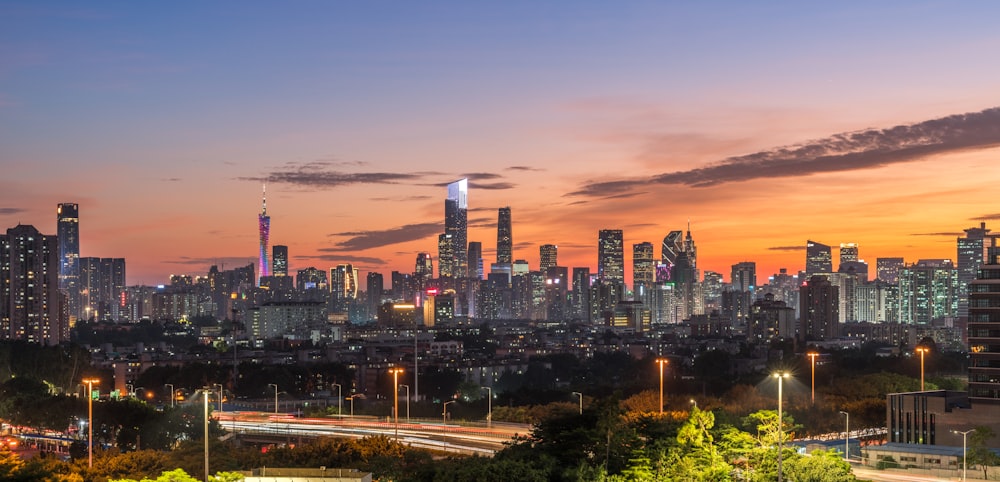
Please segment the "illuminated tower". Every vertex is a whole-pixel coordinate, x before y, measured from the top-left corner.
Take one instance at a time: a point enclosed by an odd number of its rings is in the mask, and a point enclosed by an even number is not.
[[[976,280],[980,268],[988,258],[987,252],[990,247],[988,236],[990,229],[986,228],[986,223],[982,222],[979,227],[965,229],[966,236],[957,238],[958,299],[958,317],[968,318],[968,284]]]
[[[268,250],[270,223],[270,218],[266,212],[266,187],[265,185],[262,197],[262,210],[259,216],[259,234],[260,254],[258,280],[259,287],[261,277],[269,276],[271,275],[268,256]]]
[[[462,179],[448,184],[448,194],[445,204],[445,234],[450,236],[451,247],[451,275],[456,278],[463,278],[468,277],[467,230],[467,209],[468,179]],[[445,264],[444,260],[439,256],[439,267]]]
[[[497,254],[496,263],[500,265],[511,265],[513,260],[512,255],[512,235],[511,212],[510,207],[499,208],[497,231]]]
[[[42,235],[32,225],[19,225],[6,231],[6,235],[0,235],[0,338],[20,340],[52,346],[69,339],[68,323],[62,316],[60,306],[62,302],[58,287],[59,261],[57,236]]]
[[[677,259],[684,250],[684,246],[683,231],[671,231],[663,240],[661,247],[661,259],[662,263],[665,267],[665,272],[668,273],[668,281],[673,281],[674,268],[677,263]]]
[[[65,291],[68,296],[68,312],[71,323],[80,316],[80,297],[79,278],[80,274],[79,261],[80,252],[79,237],[79,214],[78,203],[62,203],[57,206],[57,230],[59,263],[58,284],[59,289]]]
[[[832,260],[831,247],[827,245],[811,241],[807,241],[806,258],[806,278],[809,279],[812,275],[820,273],[829,273],[833,272],[832,267]]]
[[[549,268],[557,266],[557,260],[558,246],[550,244],[540,245],[540,262],[539,271],[546,272]]]
[[[840,248],[840,264],[842,264],[859,261],[859,254],[858,247],[857,243],[841,243]]]
[[[598,247],[599,251],[598,270],[598,276],[602,283],[624,283],[623,230],[600,230]]]
[[[652,243],[648,242],[638,243],[633,245],[633,290],[638,298],[639,293],[643,291],[642,287],[648,290],[652,287],[654,280],[655,265],[653,258],[654,248]]]
[[[273,276],[279,276],[283,277],[288,275],[288,247],[284,245],[275,245],[272,249]]]

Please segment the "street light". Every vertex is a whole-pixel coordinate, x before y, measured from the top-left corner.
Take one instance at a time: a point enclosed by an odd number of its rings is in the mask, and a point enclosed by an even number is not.
[[[406,389],[406,420],[408,424],[410,421],[410,389],[409,385],[401,385],[399,386]]]
[[[273,387],[274,389],[274,413],[277,414],[278,412],[278,385],[276,384],[268,384],[268,387]]]
[[[393,374],[394,384],[394,409],[393,409],[395,428],[395,436],[398,441],[398,378],[399,374],[403,372],[402,368],[397,367],[395,368],[390,368],[389,372]]]
[[[342,418],[343,413],[342,412],[342,404],[343,400],[342,393],[342,386],[339,384],[332,384],[337,387],[338,391],[338,416]]]
[[[849,432],[849,413],[845,411],[839,411],[839,413],[845,415],[845,460],[849,462],[849,437],[850,439]]]
[[[174,406],[174,397],[175,399],[174,385],[169,383],[164,385],[165,387],[169,387],[170,389],[170,405],[172,409]]]
[[[450,403],[451,404],[456,402],[452,400],[450,401],[445,401],[443,404],[443,425],[447,425],[447,407]]]
[[[659,358],[655,360],[659,367],[659,390],[659,412],[662,416],[664,401],[663,402],[664,395],[664,366],[668,364],[668,360],[663,358]]]
[[[353,395],[345,398],[349,400],[350,400],[350,415],[352,419],[354,415],[354,400],[356,396],[357,395]]]
[[[572,394],[578,396],[579,398],[579,414],[581,414],[582,416],[583,398],[583,394],[580,392],[572,392]]]
[[[100,382],[100,380],[95,378],[88,378],[81,381],[88,385],[88,390],[87,397],[88,395],[88,467],[92,469],[93,449],[93,385]]]
[[[810,352],[806,354],[811,360],[811,403],[815,405],[815,374],[816,358],[819,354],[815,352]]]
[[[204,397],[204,478],[205,482],[209,482],[209,413],[208,409],[209,405],[209,399],[211,392],[211,387],[203,387]],[[219,385],[220,389],[220,394],[221,392],[221,385]],[[221,403],[221,395],[220,396],[220,405]]]
[[[788,372],[776,372],[771,375],[778,380],[778,424],[779,434],[778,439],[777,478],[778,482],[783,481],[782,472],[782,452],[783,438],[784,434],[783,429],[782,400],[782,395],[783,379],[791,377]]]
[[[481,387],[488,391],[488,406],[487,423],[487,427],[491,429],[492,411],[492,387]]]
[[[924,366],[925,354],[929,352],[929,349],[926,347],[916,347],[914,350],[920,353],[921,367],[921,391],[925,391],[924,374]]]
[[[970,430],[964,431],[953,430],[952,432],[956,434],[963,434],[963,471],[962,480],[965,481],[966,479],[966,471],[967,467],[966,462],[967,446],[966,442],[967,440],[966,435],[976,430],[974,428]]]
[[[219,406],[218,410],[221,412],[223,410],[222,406],[223,400],[223,385],[221,384],[214,384],[215,387],[218,387],[219,399]]]

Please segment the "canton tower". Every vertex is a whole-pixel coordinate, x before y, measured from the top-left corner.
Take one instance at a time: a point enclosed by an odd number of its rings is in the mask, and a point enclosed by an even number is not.
[[[270,218],[266,212],[266,184],[263,189],[262,200],[262,210],[258,217],[259,221],[259,240],[260,248],[259,269],[258,286],[260,286],[260,279],[266,276],[270,276],[270,271],[268,255],[269,234],[270,224]]]

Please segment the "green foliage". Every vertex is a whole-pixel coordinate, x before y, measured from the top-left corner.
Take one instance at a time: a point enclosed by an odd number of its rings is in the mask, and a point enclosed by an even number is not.
[[[783,473],[788,480],[793,480],[797,482],[849,482],[857,480],[851,471],[850,464],[841,458],[840,453],[835,450],[818,450],[807,456],[794,456],[783,465]]]
[[[995,435],[993,429],[987,426],[977,426],[975,430],[968,435],[968,442],[966,460],[968,465],[979,465],[983,470],[985,480],[987,477],[987,467],[1000,465],[1000,457],[990,449],[990,441]]]

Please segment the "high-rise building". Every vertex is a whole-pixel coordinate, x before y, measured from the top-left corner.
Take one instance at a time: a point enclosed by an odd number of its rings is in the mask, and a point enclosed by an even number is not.
[[[125,260],[121,258],[110,258],[80,257],[80,277],[81,305],[86,319],[119,321],[122,309],[126,306],[122,297],[125,290]]]
[[[279,276],[283,277],[288,275],[288,247],[284,245],[274,245],[272,249],[273,272],[273,276]]]
[[[1000,404],[1000,378],[996,375],[1000,366],[1000,345],[994,341],[1000,337],[1000,300],[1000,249],[994,236],[988,236],[984,235],[984,243],[987,249],[987,254],[977,274],[977,278],[969,283],[969,308],[967,329],[969,350],[968,394],[973,403]]]
[[[574,267],[572,270],[572,291],[570,296],[571,300],[571,311],[573,316],[586,323],[592,323],[590,304],[590,267]]]
[[[375,272],[368,272],[366,280],[366,303],[368,311],[368,319],[375,319],[378,313],[378,309],[381,305],[383,300],[384,283],[383,274]]]
[[[0,337],[47,345],[56,345],[69,339],[68,319],[63,316],[64,306],[69,300],[58,290],[60,269],[58,236],[45,236],[31,225],[19,225],[6,231],[6,235],[0,235]]]
[[[483,279],[484,271],[482,252],[482,243],[477,241],[468,242],[468,259],[467,263],[469,272],[468,277],[478,280]]]
[[[843,265],[844,263],[855,262],[859,261],[858,243],[840,243],[840,265]]]
[[[259,239],[260,253],[258,279],[258,286],[261,277],[270,276],[271,273],[268,256],[268,251],[270,224],[270,218],[267,214],[266,209],[266,187],[265,185],[262,198],[262,210],[258,217],[259,223]]]
[[[644,242],[633,245],[633,290],[637,298],[644,292],[650,289],[655,281],[655,265],[653,257],[654,249],[652,242]]]
[[[455,243],[451,234],[444,233],[439,235],[438,240],[438,278],[450,278],[455,277],[454,250]]]
[[[608,229],[599,231],[598,250],[598,276],[602,283],[617,283],[624,284],[624,265],[623,242],[623,230]]]
[[[891,285],[898,285],[899,281],[899,275],[900,271],[904,266],[904,258],[899,257],[876,258],[876,278]]]
[[[916,264],[904,267],[900,272],[899,281],[900,308],[899,313],[901,323],[928,325],[934,320],[957,316],[958,306],[957,271],[950,259],[920,259]]]
[[[468,179],[462,179],[448,184],[448,194],[445,204],[445,235],[450,236],[451,248],[451,276],[457,278],[464,278],[469,276],[467,245],[467,211]],[[439,254],[439,268],[445,264],[445,260]]]
[[[539,247],[540,255],[540,261],[539,268],[544,274],[548,269],[558,265],[557,258],[558,246],[551,244],[544,244]]]
[[[756,263],[747,261],[749,262],[742,262],[732,265],[731,270],[731,286],[734,291],[743,292],[754,292],[757,286],[756,275]]]
[[[957,239],[957,251],[958,305],[958,316],[964,318],[968,317],[968,285],[977,278],[978,271],[988,256],[988,248],[987,237],[990,230],[986,228],[985,222],[982,222],[979,227],[965,229],[966,236]]]
[[[79,214],[78,203],[62,203],[57,206],[57,228],[59,267],[59,289],[63,290],[68,296],[68,310],[71,326],[80,315],[79,264],[80,250],[79,227]]]
[[[661,261],[665,268],[665,272],[669,278],[661,281],[672,281],[672,277],[674,272],[674,267],[677,263],[677,259],[684,251],[684,240],[682,231],[670,231],[663,241],[661,247]]]
[[[832,254],[830,246],[809,240],[811,241],[807,241],[806,252],[805,274],[807,279],[816,274],[833,272],[832,265]]]
[[[322,291],[327,291],[329,288],[327,274],[324,270],[320,270],[314,267],[308,267],[297,272],[296,281],[296,287],[300,290],[307,290],[314,289]]]
[[[832,339],[839,336],[839,288],[831,283],[825,276],[812,276],[800,291],[800,319],[799,338],[804,341]]]
[[[499,265],[510,265],[513,260],[513,255],[511,207],[501,207],[498,213],[496,263]]]

